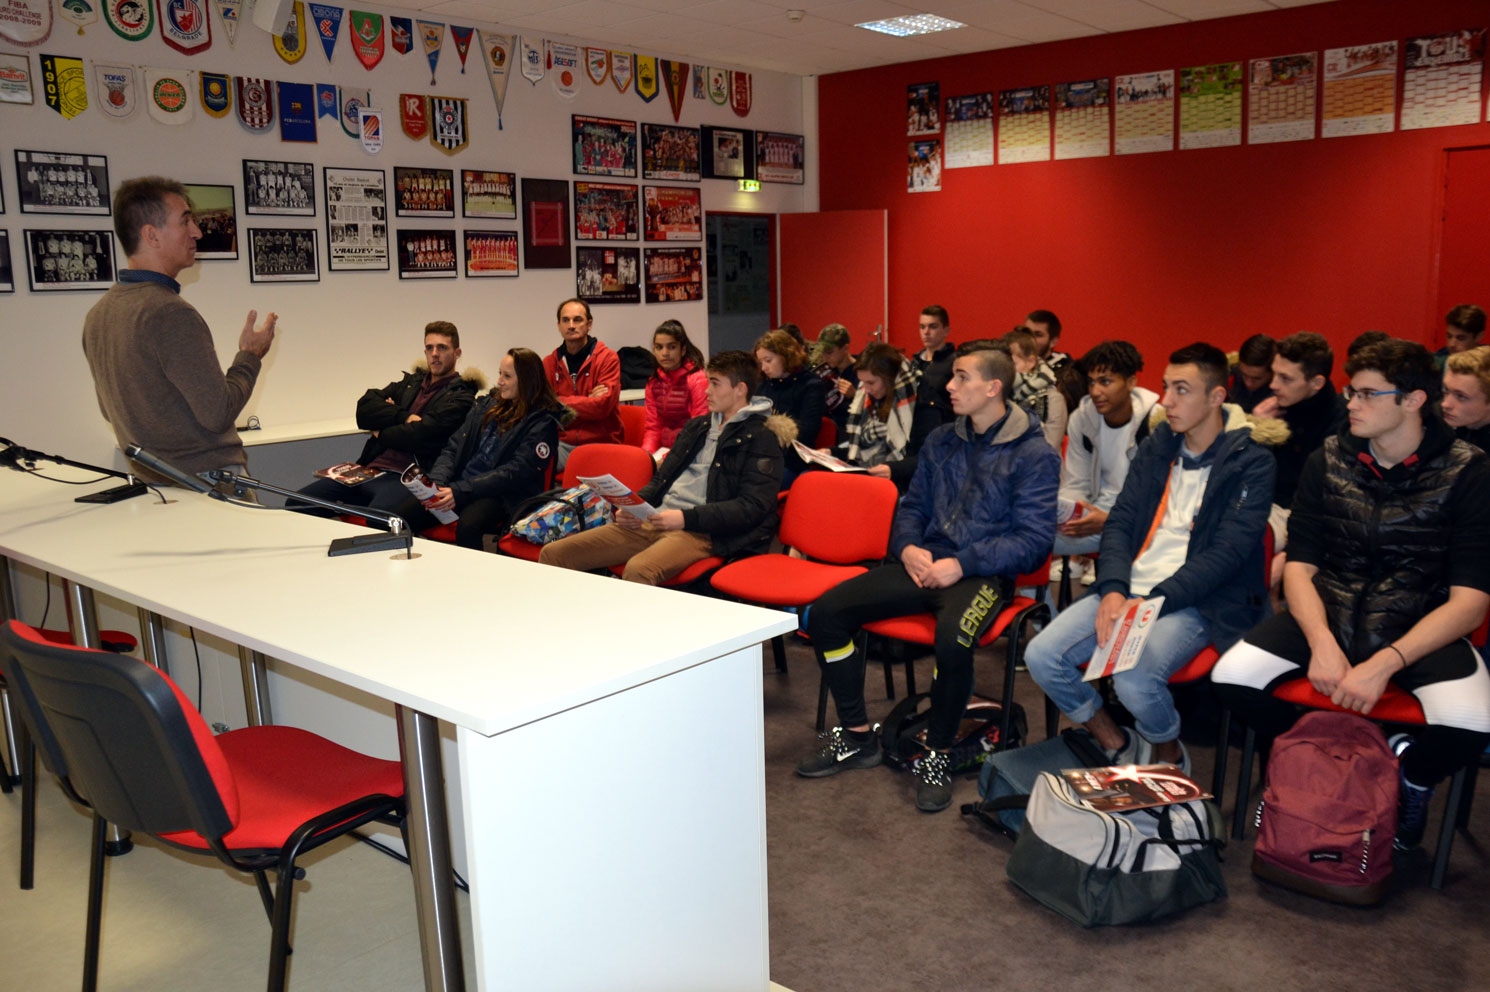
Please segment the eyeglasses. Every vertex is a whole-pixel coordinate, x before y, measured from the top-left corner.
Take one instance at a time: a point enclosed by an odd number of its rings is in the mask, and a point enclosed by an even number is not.
[[[1358,398],[1368,403],[1379,397],[1402,395],[1404,391],[1400,389],[1386,390],[1378,390],[1370,388],[1357,389],[1352,386],[1348,385],[1341,391],[1347,403]]]

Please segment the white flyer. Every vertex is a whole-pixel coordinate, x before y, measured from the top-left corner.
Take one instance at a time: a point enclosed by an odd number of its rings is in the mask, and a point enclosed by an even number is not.
[[[1147,638],[1162,609],[1164,597],[1160,596],[1133,603],[1116,620],[1106,644],[1097,648],[1083,676],[1083,681],[1093,681],[1136,667]]]

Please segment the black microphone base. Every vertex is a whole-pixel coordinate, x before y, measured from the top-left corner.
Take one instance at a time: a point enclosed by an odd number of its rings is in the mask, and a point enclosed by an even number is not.
[[[412,534],[408,533],[395,534],[375,533],[333,540],[328,549],[327,556],[337,556],[380,551],[410,551],[412,544]]]
[[[99,492],[76,497],[74,502],[83,503],[89,503],[108,504],[143,495],[147,492],[147,485],[141,481],[110,488]]]

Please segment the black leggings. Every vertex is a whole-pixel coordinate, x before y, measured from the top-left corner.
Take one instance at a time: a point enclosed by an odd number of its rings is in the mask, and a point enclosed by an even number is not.
[[[505,500],[493,497],[477,499],[458,510],[458,519],[456,525],[456,542],[459,546],[480,550],[484,534],[504,534],[510,523],[511,508]],[[416,534],[439,525],[439,521],[411,496],[396,511]]]

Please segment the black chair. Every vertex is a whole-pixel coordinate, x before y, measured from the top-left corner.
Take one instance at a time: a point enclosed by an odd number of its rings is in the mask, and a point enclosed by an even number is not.
[[[214,737],[202,717],[170,678],[138,659],[48,641],[32,628],[13,620],[0,627],[0,662],[24,726],[44,760],[73,798],[90,806],[94,812],[83,992],[97,989],[106,822],[196,853],[213,854],[230,868],[253,874],[271,924],[270,992],[285,988],[294,881],[305,874],[295,861],[302,854],[374,820],[403,825],[403,785],[400,763],[371,758],[299,729],[275,726],[251,727]]]

